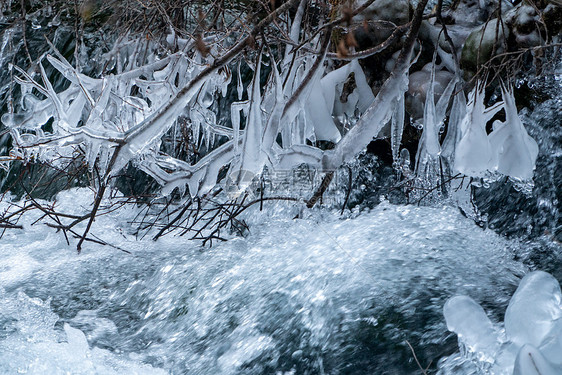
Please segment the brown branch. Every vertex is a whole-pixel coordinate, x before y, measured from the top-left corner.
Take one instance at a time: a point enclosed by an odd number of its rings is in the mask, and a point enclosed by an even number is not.
[[[383,42],[373,47],[357,52],[348,54],[345,56],[338,55],[337,53],[327,53],[326,56],[327,58],[348,61],[369,57],[374,55],[383,51],[400,38],[405,32],[410,25],[409,23],[396,27],[392,34]]]
[[[311,198],[307,201],[306,202],[306,207],[308,208],[312,208],[317,202],[317,201],[321,200],[324,193],[326,191],[330,184],[334,176],[335,171],[330,171],[325,174],[325,175],[321,183]]]

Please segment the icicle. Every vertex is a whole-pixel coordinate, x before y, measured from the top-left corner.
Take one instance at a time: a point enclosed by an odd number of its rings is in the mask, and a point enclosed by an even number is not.
[[[419,142],[416,158],[416,174],[424,180],[431,179],[436,176],[430,175],[436,172],[434,164],[440,152],[439,135],[438,123],[441,121],[437,117],[434,92],[435,82],[435,55],[431,72],[431,80],[424,107],[423,130],[421,138]]]
[[[244,190],[251,181],[240,181],[241,176],[247,172],[254,174],[261,174],[262,160],[261,146],[263,130],[263,123],[261,105],[262,100],[261,95],[260,81],[261,67],[261,60],[263,56],[260,54],[257,62],[253,80],[252,79],[251,87],[249,111],[244,132],[243,146],[241,157],[240,166],[233,170],[236,184],[240,190]]]
[[[463,88],[459,88],[458,93],[454,96],[449,119],[447,129],[447,133],[443,142],[442,147],[441,155],[450,172],[451,174],[454,163],[455,151],[456,146],[460,140],[461,134],[460,126],[462,121],[466,114],[466,98],[462,89]]]
[[[395,169],[400,167],[399,152],[403,133],[405,116],[405,102],[404,95],[400,95],[394,103],[394,107],[391,122],[391,147],[394,165]]]
[[[238,153],[239,146],[240,132],[240,111],[244,111],[245,114],[249,107],[249,101],[245,101],[241,102],[235,102],[231,104],[231,122],[233,130],[233,134],[234,148],[235,152]]]
[[[494,169],[492,149],[485,128],[488,121],[503,107],[503,102],[486,109],[483,103],[484,99],[484,85],[479,82],[470,94],[467,107],[467,112],[460,124],[461,137],[455,149],[455,153],[454,166],[455,170],[471,177],[483,177],[486,172]]]
[[[97,140],[92,140],[88,145],[87,149],[86,160],[87,165],[90,172],[93,171],[94,166],[99,152],[101,147],[101,141]]]
[[[495,124],[493,132],[490,134],[489,139],[493,149],[493,166],[498,172],[515,179],[526,180],[532,179],[536,160],[538,153],[538,146],[535,140],[528,135],[518,115],[512,90],[502,86],[502,95],[506,117],[505,123]]]

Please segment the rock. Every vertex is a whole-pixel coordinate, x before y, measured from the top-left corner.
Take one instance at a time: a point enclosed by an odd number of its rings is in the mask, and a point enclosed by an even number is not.
[[[547,26],[549,34],[554,35],[562,33],[562,0],[560,0],[559,4],[557,5],[553,3],[547,5],[544,9],[542,14],[544,21]]]
[[[474,29],[467,38],[462,50],[460,63],[462,68],[465,72],[465,78],[468,78],[477,72],[480,66],[488,61],[495,55],[505,52],[505,47],[510,34],[509,29],[504,25],[496,18]]]
[[[423,117],[424,109],[424,104],[426,99],[426,95],[429,89],[431,81],[431,64],[428,64],[420,71],[415,72],[410,75],[409,85],[406,98],[406,109],[414,120],[420,119]],[[445,70],[440,70],[435,72],[435,92],[436,100],[438,100],[450,81],[455,75]]]
[[[356,17],[358,21],[367,21],[366,27],[359,27],[354,31],[354,35],[359,44],[359,49],[369,48],[384,42],[392,33],[394,29],[393,25],[402,25],[409,22],[410,15],[413,11],[411,4],[405,0],[378,0],[371,5],[361,14]],[[387,22],[374,22],[376,21],[389,21]]]
[[[390,21],[397,25],[402,25],[409,22],[410,13],[412,12],[412,8],[410,2],[406,0],[378,0],[370,5],[362,14],[358,16],[362,20],[372,21],[377,20]]]
[[[521,5],[507,13],[505,18],[506,24],[515,38],[518,47],[523,48],[541,45],[543,39],[538,31],[545,28],[544,27],[536,10],[532,7],[528,5]]]

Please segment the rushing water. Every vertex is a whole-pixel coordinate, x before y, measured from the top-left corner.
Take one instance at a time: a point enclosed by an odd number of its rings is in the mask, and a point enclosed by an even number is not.
[[[455,294],[468,294],[499,319],[526,268],[514,259],[521,246],[480,228],[451,208],[396,206],[384,202],[374,209],[343,218],[336,213],[316,212],[304,219],[292,220],[291,208],[260,222],[250,211],[248,219],[254,221],[249,237],[234,239],[209,249],[178,237],[138,241],[128,233],[127,221],[135,215],[134,208],[98,218],[95,234],[131,252],[132,256],[110,247],[89,245],[80,256],[66,244],[63,236],[28,217],[24,231],[6,231],[0,245],[0,284],[2,291],[0,310],[0,373],[33,373],[37,374],[92,373],[258,374],[420,374],[408,343],[413,347],[421,364],[435,369],[438,359],[457,351],[456,337],[447,331],[441,311],[445,301]],[[88,202],[91,197],[83,188],[59,194],[60,207],[80,213],[80,202]]]

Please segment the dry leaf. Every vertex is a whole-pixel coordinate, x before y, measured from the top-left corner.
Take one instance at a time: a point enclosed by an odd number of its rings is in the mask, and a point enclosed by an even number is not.
[[[359,46],[357,40],[356,40],[353,32],[350,32],[346,34],[345,42],[347,47],[357,47]]]
[[[210,51],[210,49],[205,43],[202,38],[200,34],[197,34],[195,37],[195,45],[196,49],[200,52],[203,57],[207,57]]]
[[[340,58],[344,58],[348,56],[349,54],[349,52],[345,44],[345,40],[341,39],[338,45],[337,50],[337,57]]]

